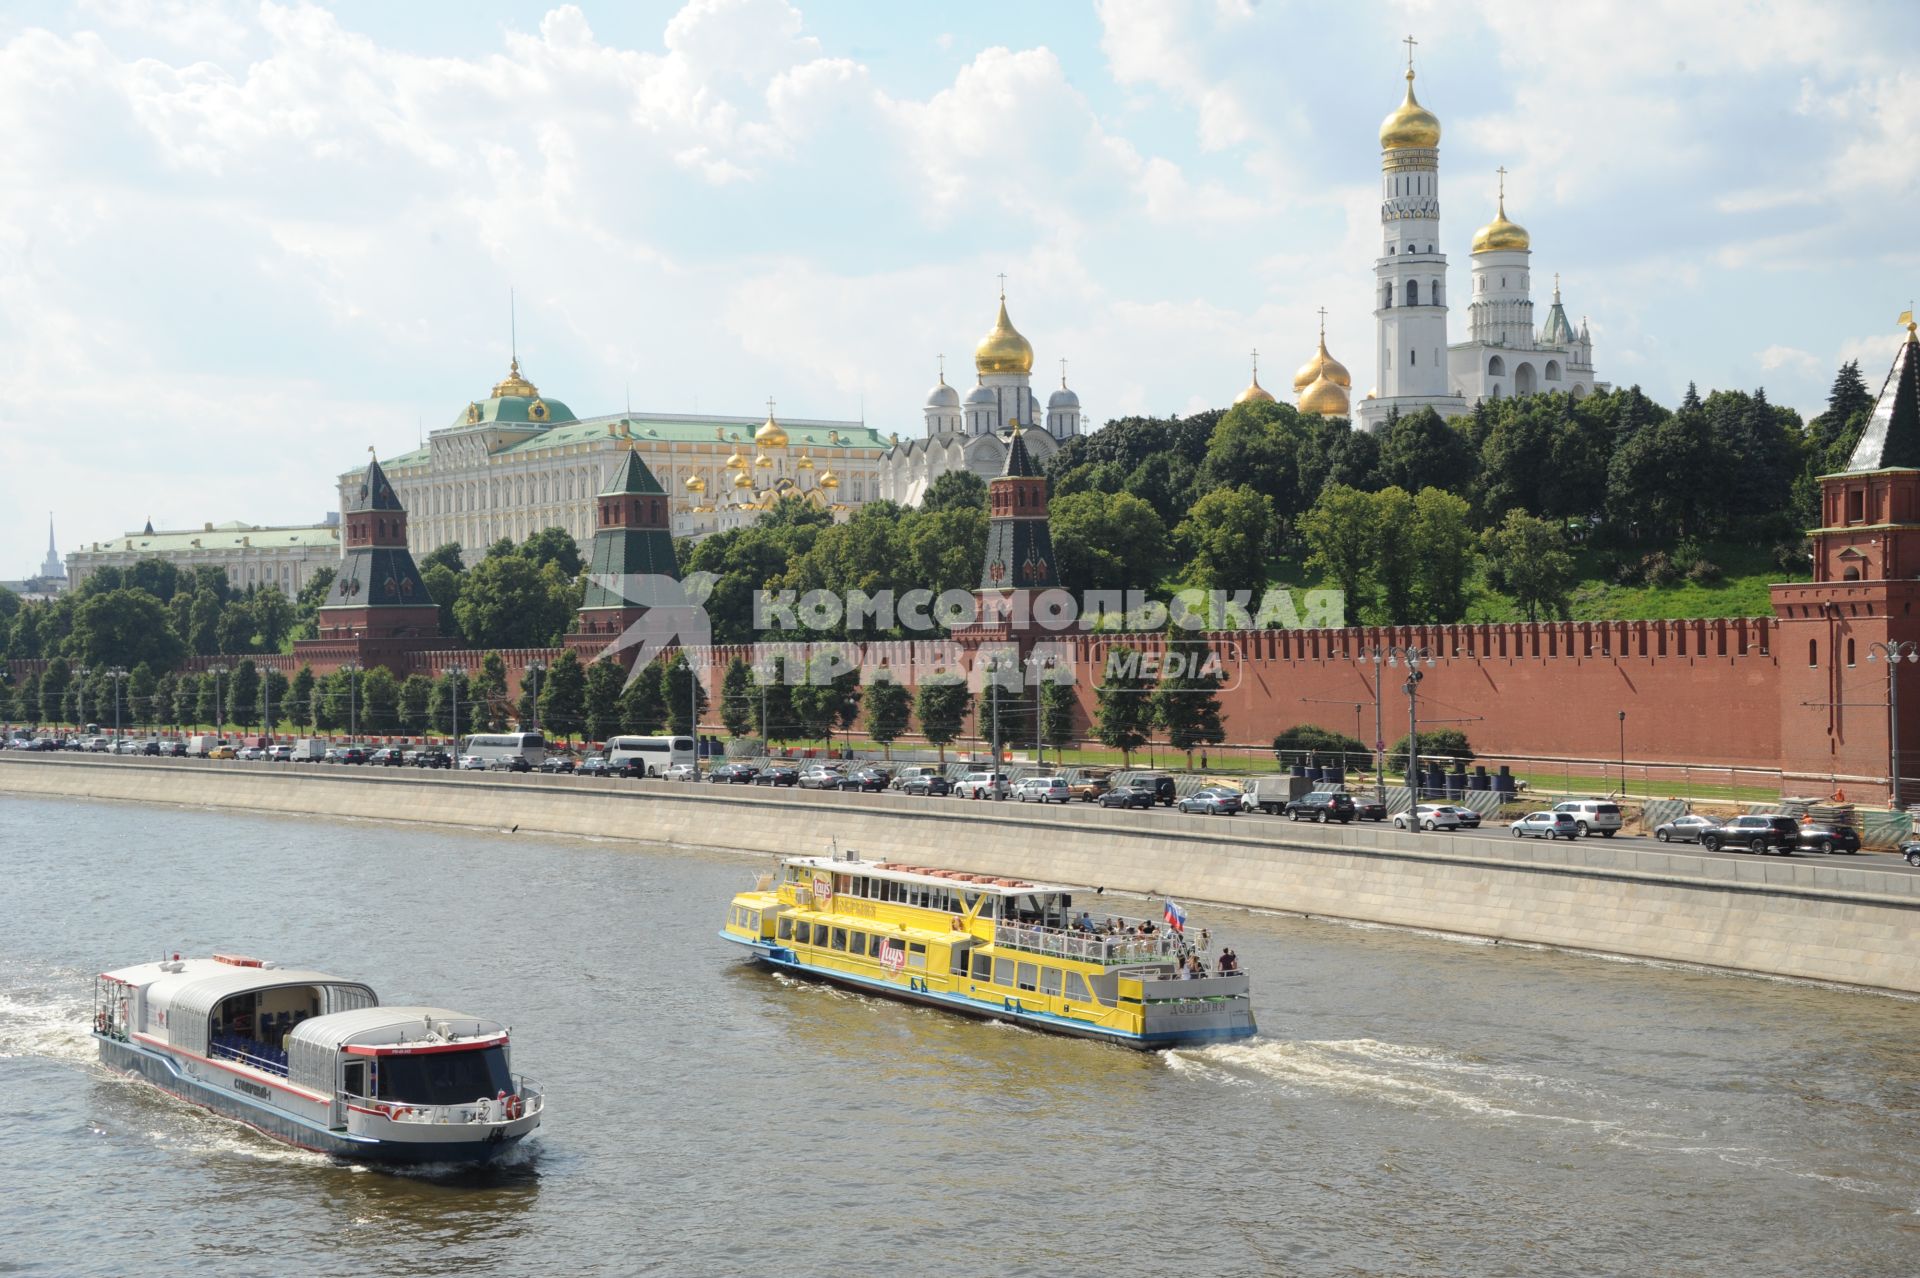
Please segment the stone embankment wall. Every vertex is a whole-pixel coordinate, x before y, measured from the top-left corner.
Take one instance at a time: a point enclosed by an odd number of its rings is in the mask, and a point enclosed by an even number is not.
[[[857,852],[858,856],[1323,916],[1920,993],[1920,876],[1860,863],[1712,856],[1689,851],[1640,849],[1598,840],[1556,844],[1404,834],[1374,825],[1324,828],[1251,817],[1220,819],[1068,807],[1029,806],[542,776],[475,776],[297,765],[132,760],[10,753],[0,756],[0,794],[98,798],[325,817],[348,813],[477,828],[659,841],[767,854]],[[684,908],[720,911],[721,902],[685,902]]]

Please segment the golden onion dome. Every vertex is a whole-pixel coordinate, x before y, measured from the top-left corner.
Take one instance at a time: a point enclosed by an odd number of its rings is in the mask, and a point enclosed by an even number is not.
[[[1329,354],[1326,348],[1323,329],[1316,352],[1296,373],[1293,382],[1296,393],[1302,393],[1315,381],[1323,377],[1332,384],[1343,389],[1351,388],[1351,377],[1346,367]]]
[[[689,493],[700,494],[706,491],[706,481],[696,473],[688,476],[684,483],[684,487]]]
[[[725,463],[725,467],[730,470],[740,471],[747,468],[748,462],[737,448]]]
[[[1003,293],[994,327],[980,342],[975,351],[976,370],[982,375],[1000,373],[1030,374],[1033,366],[1034,354],[1032,346],[1012,325],[1008,316]]]
[[[1253,402],[1260,403],[1269,403],[1276,402],[1274,396],[1258,384],[1257,373],[1249,385],[1236,397],[1234,404],[1240,404]]]
[[[1436,116],[1418,103],[1414,91],[1414,73],[1410,66],[1406,74],[1407,86],[1404,102],[1382,122],[1379,134],[1380,145],[1384,151],[1411,148],[1436,148],[1441,139],[1441,126]]]
[[[815,463],[804,449],[796,464],[796,468],[800,470],[811,470],[815,468]]]
[[[818,480],[819,487],[826,489],[837,489],[840,482],[830,469],[821,471]]]
[[[1350,414],[1349,397],[1346,389],[1330,381],[1323,375],[1315,380],[1301,395],[1298,406],[1302,413],[1327,417],[1346,417]]]
[[[743,470],[733,478],[732,485],[737,489],[750,489],[753,484],[752,477]]]
[[[540,398],[536,387],[521,376],[516,356],[511,359],[509,376],[494,385],[491,394],[492,398],[515,397],[534,399]]]
[[[776,421],[770,411],[768,418],[755,433],[754,441],[759,448],[773,448],[786,447],[789,441],[787,433]]]
[[[1525,229],[1507,218],[1504,211],[1503,193],[1498,204],[1496,219],[1478,229],[1472,241],[1470,252],[1529,250],[1531,237]]]
[[[755,467],[761,469],[771,468],[773,464],[772,460],[762,452],[756,456],[754,463]]]

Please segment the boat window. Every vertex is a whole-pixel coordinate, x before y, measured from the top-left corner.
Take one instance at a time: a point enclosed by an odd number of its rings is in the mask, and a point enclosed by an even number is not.
[[[792,940],[792,919],[783,916],[778,920],[777,929],[778,940]]]
[[[364,1061],[354,1061],[345,1065],[343,1073],[343,1089],[348,1095],[364,1097],[366,1093],[366,1065]]]
[[[1015,965],[1011,959],[996,957],[994,961],[994,974],[993,979],[995,984],[1011,987],[1014,983]]]
[[[833,950],[845,951],[847,947],[847,931],[843,928],[833,928],[832,933],[832,946]]]
[[[957,977],[965,977],[968,970],[968,950],[963,946],[956,946],[951,949],[950,974]]]
[[[756,933],[760,933],[762,918],[759,910],[748,911],[748,925],[749,929]]]
[[[1018,988],[1027,991],[1035,991],[1037,987],[1037,965],[1023,962],[1019,964]]]
[[[1092,998],[1085,981],[1079,972],[1069,971],[1065,973],[1066,980],[1065,993],[1067,998],[1072,1001],[1091,1002]]]
[[[927,947],[921,943],[911,943],[909,947],[908,966],[917,969],[925,969],[927,961],[926,954]]]
[[[1048,994],[1057,996],[1061,993],[1062,981],[1062,974],[1060,969],[1049,967],[1042,969],[1042,980],[1041,985],[1042,991]]]
[[[976,903],[980,898],[981,894],[976,892],[963,892],[962,897],[965,909],[972,910]]]
[[[972,961],[972,977],[978,981],[987,981],[991,979],[992,965],[992,957],[984,952],[975,951]]]
[[[855,931],[849,934],[849,951],[856,955],[865,955],[867,951],[867,934]]]
[[[514,1089],[503,1047],[495,1046],[473,1050],[383,1057],[378,1071],[377,1096],[381,1099],[420,1105],[468,1104],[477,1096],[489,1096]]]
[[[813,927],[813,944],[823,948],[828,945],[829,927],[824,923],[815,923]]]

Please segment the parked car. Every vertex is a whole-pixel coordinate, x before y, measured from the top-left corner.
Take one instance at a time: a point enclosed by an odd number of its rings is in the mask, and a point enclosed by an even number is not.
[[[1147,785],[1152,788],[1156,802],[1166,806],[1172,806],[1178,798],[1174,779],[1170,775],[1162,774],[1151,774],[1130,779],[1129,785]]]
[[[1861,841],[1857,830],[1843,823],[1802,823],[1799,828],[1798,848],[1805,851],[1856,854],[1860,851]]]
[[[967,773],[952,790],[954,797],[969,799],[1004,799],[1008,796],[1010,788],[1006,774],[977,771]]]
[[[572,755],[554,754],[546,757],[542,762],[539,769],[542,773],[551,774],[572,774],[576,769],[579,763]]]
[[[163,756],[177,758],[187,757],[188,752],[186,744],[178,739],[170,742],[164,743]]]
[[[335,761],[341,764],[349,764],[364,765],[369,761],[369,753],[364,747],[350,745],[340,748]]]
[[[1349,794],[1355,805],[1355,817],[1359,820],[1385,822],[1389,815],[1385,801],[1370,794]]]
[[[144,743],[139,753],[145,756],[160,756],[166,752],[163,743],[156,740]]]
[[[1772,850],[1782,855],[1790,855],[1799,842],[1799,826],[1793,817],[1761,814],[1735,817],[1701,833],[1700,844],[1712,852],[1724,846],[1747,850],[1759,854]]]
[[[122,738],[115,742],[114,753],[118,755],[125,755],[130,756],[144,753],[144,744],[131,738]]]
[[[1058,776],[1024,778],[1015,785],[1011,796],[1022,803],[1029,801],[1068,803],[1072,797],[1071,789],[1066,781]]]
[[[821,789],[838,789],[842,774],[838,768],[820,764],[814,764],[801,771],[797,782],[798,788]]]
[[[907,779],[901,787],[901,793],[908,795],[925,797],[950,795],[953,787],[943,774],[936,771],[926,770],[915,776]]]
[[[412,766],[419,768],[447,769],[452,767],[454,762],[453,756],[443,749],[430,747],[415,752],[411,759]]]
[[[717,784],[752,784],[759,770],[748,764],[735,762],[720,765],[710,770],[707,775],[707,782]],[[803,775],[802,784],[806,781]]]
[[[1356,805],[1352,796],[1342,791],[1319,790],[1311,792],[1285,805],[1285,811],[1290,820],[1298,821],[1304,819],[1324,823],[1330,821],[1345,824],[1355,819]]]
[[[1920,841],[1910,841],[1900,845],[1899,851],[1909,866],[1920,866]]]
[[[1580,836],[1573,814],[1556,810],[1532,812],[1511,823],[1510,829],[1515,837],[1564,838],[1571,841]]]
[[[1658,840],[1664,842],[1700,842],[1704,832],[1717,826],[1717,822],[1713,818],[1698,814],[1688,813],[1656,826],[1654,833]]]
[[[1111,788],[1101,794],[1097,801],[1102,808],[1151,809],[1157,801],[1157,789],[1149,781]]]
[[[249,745],[238,749],[237,757],[244,761],[259,761],[265,758],[265,752],[261,747]]]
[[[857,769],[843,778],[838,788],[845,790],[855,790],[872,793],[885,791],[889,786],[892,775],[884,768],[876,766],[866,766]]]
[[[1394,827],[1401,830],[1451,831],[1461,829],[1461,822],[1449,805],[1420,804],[1409,810],[1395,815],[1392,820]]]
[[[697,779],[697,769],[695,765],[690,763],[671,764],[661,775],[661,779],[672,781],[680,781],[685,782]]]
[[[1088,768],[1083,770],[1077,779],[1069,783],[1069,792],[1071,797],[1085,802],[1094,802],[1111,787],[1111,781],[1116,769],[1106,768]]]
[[[393,767],[402,766],[406,763],[405,753],[401,748],[388,746],[373,750],[367,757],[366,762],[370,765]]]
[[[796,787],[799,783],[801,774],[798,768],[784,763],[773,763],[758,773],[752,780],[755,785]]]
[[[459,770],[486,770],[487,764],[485,759],[477,755],[469,755],[460,756],[459,765]]]
[[[1179,799],[1176,805],[1178,811],[1211,815],[1233,815],[1241,812],[1242,800],[1240,792],[1224,787],[1205,787]]]
[[[1434,805],[1436,809],[1449,812],[1457,819],[1459,828],[1476,830],[1481,827],[1482,819],[1481,814],[1474,809],[1460,805]]]
[[[233,747],[225,745],[216,745],[208,750],[206,757],[211,760],[233,760],[237,758],[237,753]]]
[[[1554,811],[1569,813],[1574,816],[1577,830],[1582,837],[1595,833],[1610,839],[1622,827],[1622,815],[1618,804],[1608,801],[1587,799],[1563,802],[1555,806]]]
[[[270,746],[266,753],[267,760],[274,762],[291,762],[293,755],[292,745],[283,743]]]
[[[890,783],[891,789],[905,789],[907,782],[924,775],[944,775],[944,769],[936,766],[909,765],[902,768],[897,772]]]
[[[582,760],[576,770],[576,775],[586,777],[604,777],[610,774],[608,759],[604,754],[594,754],[586,757]]]
[[[515,754],[492,759],[488,765],[487,770],[496,770],[517,773],[530,773],[534,768],[524,756]]]

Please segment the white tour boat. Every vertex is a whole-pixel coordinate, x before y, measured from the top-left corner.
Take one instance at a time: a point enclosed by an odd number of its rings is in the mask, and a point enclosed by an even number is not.
[[[510,1072],[508,1030],[498,1023],[439,1008],[382,1006],[371,987],[315,971],[280,968],[271,962],[235,955],[183,959],[178,956],[103,973],[96,978],[93,1032],[103,1063],[145,1079],[170,1094],[246,1123],[288,1144],[358,1161],[403,1163],[484,1162],[538,1128],[544,1099],[532,1082]]]

